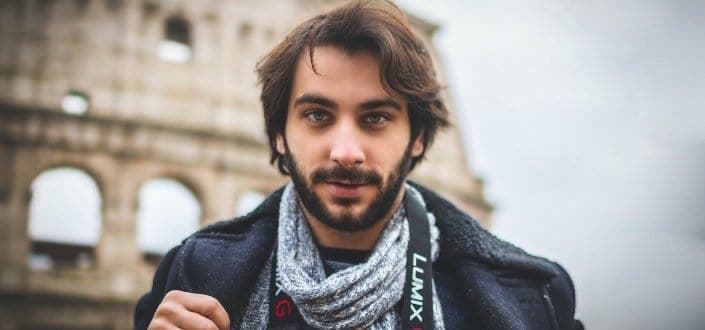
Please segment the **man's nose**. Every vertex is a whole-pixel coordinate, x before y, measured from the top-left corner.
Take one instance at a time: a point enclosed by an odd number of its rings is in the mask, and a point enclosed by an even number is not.
[[[330,158],[337,163],[346,167],[363,164],[365,160],[365,155],[360,134],[359,135],[354,125],[346,124],[341,124],[335,132],[334,131],[333,141],[330,153]]]

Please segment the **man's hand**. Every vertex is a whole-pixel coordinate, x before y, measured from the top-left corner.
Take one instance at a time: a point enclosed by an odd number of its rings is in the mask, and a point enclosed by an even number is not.
[[[199,329],[228,330],[230,325],[229,317],[224,308],[217,299],[207,295],[185,292],[176,290],[172,290],[166,294],[163,300],[158,307],[148,329],[152,330],[163,329]]]

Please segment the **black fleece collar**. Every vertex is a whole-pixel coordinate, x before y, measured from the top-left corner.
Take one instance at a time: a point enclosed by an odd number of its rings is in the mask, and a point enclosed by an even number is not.
[[[426,203],[428,211],[434,214],[440,233],[440,255],[439,262],[452,264],[461,261],[479,263],[489,268],[504,271],[516,271],[535,276],[547,280],[559,274],[561,270],[551,261],[531,255],[517,247],[496,237],[480,226],[478,222],[445,199],[418,183],[407,181],[421,193]],[[270,195],[254,210],[248,214],[232,221],[220,222],[209,226],[199,231],[199,233],[224,234],[239,234],[263,222],[274,222],[278,221],[279,204],[283,190],[282,186]]]

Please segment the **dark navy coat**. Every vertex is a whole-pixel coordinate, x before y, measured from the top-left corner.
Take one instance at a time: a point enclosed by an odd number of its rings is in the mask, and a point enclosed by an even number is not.
[[[574,319],[575,295],[573,284],[567,272],[558,264],[526,253],[522,250],[497,238],[479,226],[477,222],[444,199],[422,186],[414,184],[424,197],[428,210],[434,214],[440,233],[440,258],[433,264],[434,270],[442,269],[456,282],[454,286],[461,291],[466,310],[475,322],[467,327],[476,329],[582,329],[582,324]],[[152,289],[138,301],[135,313],[135,328],[146,329],[158,306],[167,292],[174,289],[209,295],[219,300],[229,314],[232,328],[239,328],[245,307],[258,277],[275,243],[280,199],[283,189],[279,189],[271,195],[256,209],[243,217],[217,223],[198,231],[166,254],[155,273]]]

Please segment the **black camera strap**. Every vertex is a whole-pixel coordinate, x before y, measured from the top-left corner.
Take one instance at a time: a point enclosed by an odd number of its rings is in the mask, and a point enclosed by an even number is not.
[[[275,248],[271,270],[270,283],[269,306],[269,324],[268,329],[303,329],[305,324],[292,299],[286,292],[284,292],[280,285],[276,280],[277,253]]]
[[[432,274],[430,240],[430,230],[425,209],[417,200],[405,193],[404,202],[406,208],[410,234],[407,252],[405,284],[402,299],[402,329],[411,330],[433,329]],[[290,296],[282,290],[276,279],[276,268],[277,260],[275,251],[271,271],[269,303],[269,329],[304,329],[306,325]]]
[[[432,265],[429,222],[424,207],[406,192],[404,198],[409,224],[410,235],[407,252],[405,286],[402,298],[403,302],[402,317],[402,329],[420,330],[425,329],[433,329],[433,306],[432,283]]]

